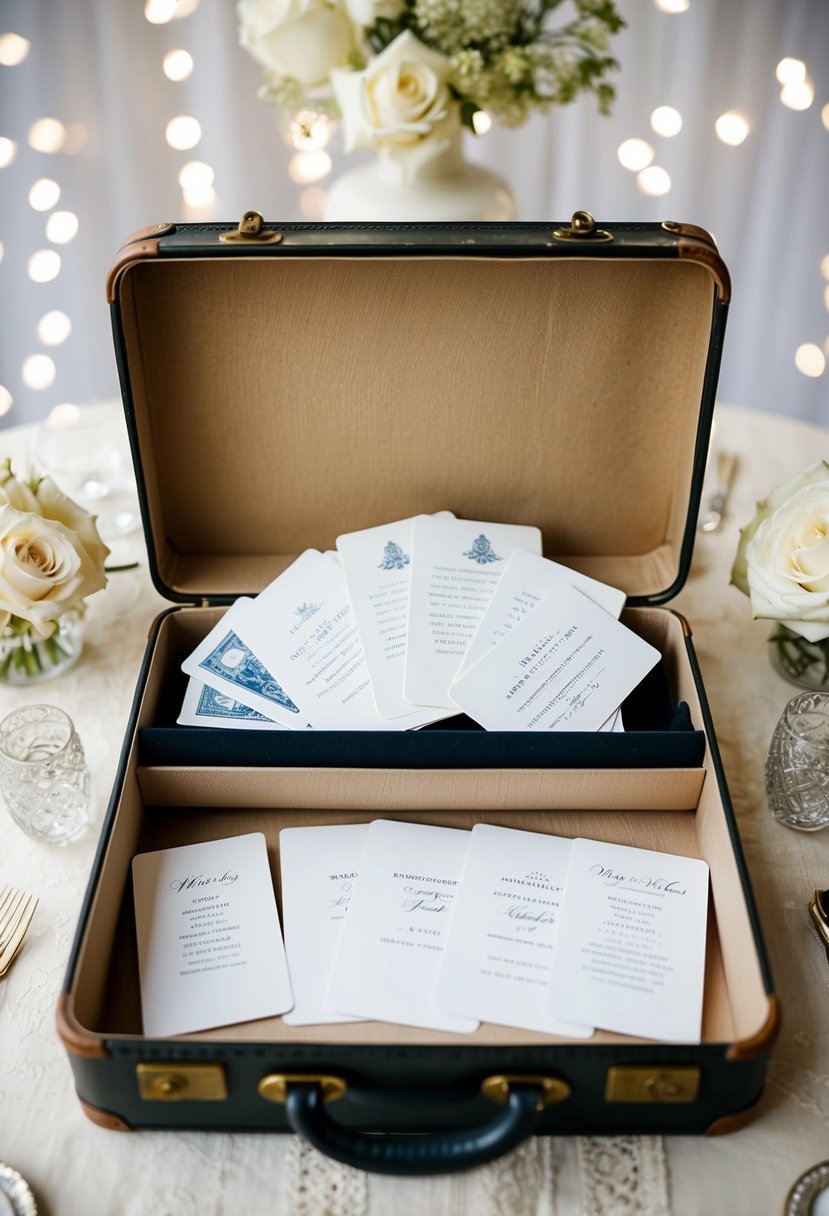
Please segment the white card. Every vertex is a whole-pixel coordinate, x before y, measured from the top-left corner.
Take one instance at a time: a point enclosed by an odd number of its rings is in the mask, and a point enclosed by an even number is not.
[[[709,866],[700,860],[583,839],[574,840],[559,921],[556,949],[553,959],[549,1009],[554,1016],[569,1020],[594,1021],[597,1026],[624,1034],[680,1043],[699,1043],[701,1034]]]
[[[288,965],[294,997],[294,1009],[282,1019],[291,1026],[352,1021],[357,1019],[333,1012],[326,1003],[325,996],[331,969],[346,912],[356,880],[368,830],[367,824],[282,829],[279,836],[283,924]]]
[[[369,827],[365,851],[336,954],[327,999],[330,1006],[341,1012],[411,1026],[468,1033],[477,1029],[478,1021],[439,1013],[434,1004],[433,995],[454,899],[458,890],[470,836],[470,832],[396,821],[374,820]]]
[[[554,595],[531,610],[515,627],[452,687],[453,702],[488,730],[522,730],[597,731],[660,658],[659,652],[574,588],[562,586]]]
[[[191,677],[246,705],[279,724],[290,729],[305,729],[307,721],[301,718],[298,708],[266,667],[242,640],[238,632],[254,607],[255,601],[246,597],[239,597],[193,652],[181,665],[182,670]]]
[[[403,696],[414,517],[337,537],[337,545],[370,675],[372,691],[377,709],[381,716],[390,719],[412,714],[412,706]],[[455,709],[424,708],[419,726],[436,721],[455,713]],[[453,518],[449,512],[441,512],[438,517]]]
[[[285,728],[232,696],[190,676],[182,707],[176,722],[183,725],[249,730],[281,730]]]
[[[577,1038],[589,1038],[593,1027],[564,1023],[553,1018],[548,1010],[549,987],[558,913],[571,850],[571,840],[530,832],[479,824],[473,828],[463,877],[450,925],[435,994],[436,1005],[444,1011],[502,1025]]]
[[[467,649],[489,605],[510,556],[519,548],[541,553],[541,533],[536,527],[417,516],[414,527],[412,572],[404,684],[404,697],[414,704],[454,707],[448,689],[456,676]]]
[[[550,560],[524,550],[516,550],[506,564],[502,576],[487,610],[465,655],[456,678],[459,678],[494,646],[504,639],[518,621],[528,614],[535,606],[555,593],[563,585],[573,586],[618,620],[626,599],[624,592]]]
[[[170,1036],[277,1015],[289,1009],[293,1002],[264,835],[255,833],[136,855],[132,864],[144,1036],[152,1038]]]
[[[237,622],[240,639],[269,671],[273,673],[293,703],[300,708],[300,717],[318,729],[403,730],[423,723],[417,713],[387,721],[378,714],[371,692],[369,675],[341,564],[315,550],[307,550],[258,596],[250,611]]]

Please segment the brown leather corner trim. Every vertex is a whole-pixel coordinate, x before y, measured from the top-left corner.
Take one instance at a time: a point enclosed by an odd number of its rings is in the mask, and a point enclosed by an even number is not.
[[[159,237],[163,235],[167,235],[175,231],[175,224],[171,221],[164,221],[166,222],[157,223],[150,225],[135,231],[122,242],[119,252],[130,245],[152,237]]]
[[[683,236],[688,236],[708,243],[716,249],[716,241],[709,231],[695,224],[684,222],[668,222],[668,225],[663,225],[667,230],[678,233]]]
[[[59,996],[56,1012],[56,1023],[58,1035],[67,1051],[87,1059],[110,1059],[110,1054],[105,1043],[102,1039],[84,1034],[76,1029],[70,1024],[67,1013],[68,1003],[68,996],[65,992]]]
[[[754,1104],[738,1112],[724,1116],[716,1120],[705,1130],[704,1135],[708,1137],[730,1134],[740,1130],[753,1121],[757,1113],[758,1100]]]
[[[769,1012],[763,1027],[751,1038],[732,1044],[726,1053],[726,1059],[733,1061],[740,1061],[753,1059],[768,1053],[777,1037],[781,1023],[781,1011],[779,999],[774,995],[769,995]]]
[[[701,264],[709,270],[717,285],[719,300],[726,305],[731,299],[731,282],[729,273],[716,248],[706,242],[683,236],[677,243],[678,257]]]
[[[113,303],[116,297],[117,283],[125,269],[131,264],[147,258],[157,256],[159,242],[157,238],[143,240],[124,246],[119,252],[107,275],[106,286],[106,298],[108,303]]]
[[[684,636],[687,638],[693,636],[692,630],[689,622],[683,614],[675,609],[669,609],[678,620],[682,628]]]
[[[130,1132],[134,1129],[120,1116],[92,1105],[79,1097],[79,1103],[84,1114],[95,1124],[105,1129],[126,1132]]]

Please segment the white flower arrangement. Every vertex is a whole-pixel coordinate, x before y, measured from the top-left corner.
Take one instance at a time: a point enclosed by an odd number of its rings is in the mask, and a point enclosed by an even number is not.
[[[609,54],[610,40],[624,25],[613,0],[570,0],[571,19],[554,29],[550,19],[562,0],[340,0],[239,0],[240,45],[265,67],[268,76],[261,95],[273,103],[285,118],[302,109],[343,115],[347,148],[370,147],[394,150],[455,131],[463,125],[474,131],[473,116],[482,109],[507,126],[521,125],[531,114],[572,102],[581,91],[594,91],[601,112],[607,113],[616,91],[605,76],[619,65]]]
[[[758,503],[754,520],[742,530],[730,581],[751,599],[753,617],[777,621],[785,629],[770,639],[779,646],[780,663],[792,678],[802,677],[809,668],[823,664],[823,679],[829,679],[829,464],[822,460],[783,484]]]
[[[49,642],[43,652],[53,662],[60,660],[60,619],[71,610],[82,610],[85,598],[106,586],[105,562],[110,552],[98,534],[95,518],[65,495],[49,477],[18,480],[8,459],[0,469],[0,634],[3,638],[2,663],[28,667],[39,661],[39,642]]]

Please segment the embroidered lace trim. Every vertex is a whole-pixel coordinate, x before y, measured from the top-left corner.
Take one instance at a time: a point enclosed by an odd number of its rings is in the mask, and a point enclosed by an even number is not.
[[[670,1216],[667,1164],[663,1139],[656,1136],[621,1136],[617,1137],[585,1137],[578,1140],[583,1177],[584,1213],[588,1216]]]

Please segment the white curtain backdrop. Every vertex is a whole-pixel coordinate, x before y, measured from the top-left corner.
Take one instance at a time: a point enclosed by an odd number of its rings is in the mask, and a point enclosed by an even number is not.
[[[0,0],[0,35],[12,31],[31,41],[28,56],[16,66],[0,66],[0,135],[17,143],[16,156],[0,173],[0,386],[1,426],[42,418],[59,402],[86,403],[118,396],[103,283],[109,262],[124,236],[150,222],[189,219],[234,219],[253,206],[271,220],[303,219],[317,208],[329,176],[311,186],[295,184],[287,171],[293,152],[267,104],[257,99],[261,70],[239,47],[231,0],[181,0],[189,15],[159,26],[146,20],[143,0]],[[796,369],[795,351],[808,342],[829,353],[829,278],[829,192],[829,2],[825,0],[692,0],[686,13],[665,14],[653,0],[619,0],[629,27],[616,40],[618,97],[611,119],[599,117],[591,96],[515,132],[496,128],[470,143],[470,156],[499,170],[514,186],[523,220],[561,221],[583,207],[603,221],[681,219],[713,230],[734,279],[734,293],[720,384],[720,399],[829,424],[829,370],[810,378]],[[619,144],[630,136],[648,139],[671,179],[670,193],[646,198],[616,156]],[[815,91],[810,108],[798,112],[782,105],[774,68],[785,55],[804,60]],[[196,158],[214,168],[216,198],[212,206],[195,210],[185,205],[177,178],[182,165]],[[27,143],[32,123],[45,116],[70,126],[69,149],[87,140],[79,151],[37,152]],[[190,151],[174,151],[165,140],[165,125],[176,115],[192,115],[201,123],[202,140]],[[744,144],[729,148],[715,136],[715,119],[731,109],[744,113],[752,128]],[[41,249],[58,250],[61,272],[48,283],[31,282],[26,270],[32,254]],[[60,345],[46,346],[37,332],[41,317],[56,309],[70,317],[72,332]],[[62,246],[47,239],[46,223],[52,210],[74,212],[80,223],[75,238]],[[673,105],[682,114],[682,131],[670,139],[653,133],[649,115],[659,105]],[[189,79],[174,84],[162,72],[163,56],[176,47],[189,51],[195,64]],[[54,360],[54,382],[40,388],[27,386],[24,360],[39,353]],[[49,211],[34,211],[28,200],[32,184],[43,177],[58,183],[61,197]],[[330,145],[334,175],[348,164],[337,134]]]

